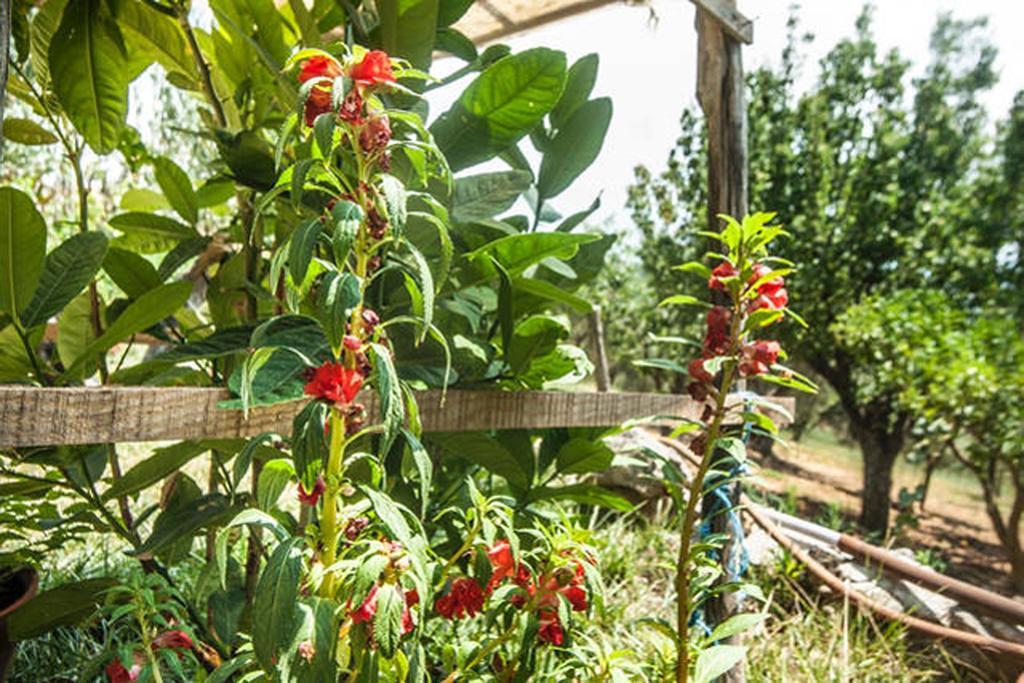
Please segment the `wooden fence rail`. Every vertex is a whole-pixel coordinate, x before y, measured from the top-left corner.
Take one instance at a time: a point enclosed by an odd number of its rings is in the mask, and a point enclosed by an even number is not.
[[[94,387],[74,388],[40,388],[17,386],[0,386],[0,447],[46,446],[50,445],[245,437],[267,432],[289,433],[292,418],[304,404],[302,400],[251,409],[247,420],[240,410],[217,407],[229,395],[224,389],[206,388]],[[465,431],[500,429],[601,426],[613,426],[635,418],[656,415],[696,418],[701,407],[687,396],[646,393],[600,393],[518,392],[451,390],[442,404],[440,391],[427,391],[417,394],[423,426],[426,431]],[[374,396],[365,396],[369,415],[377,415]],[[792,412],[792,399],[782,399],[775,402]]]

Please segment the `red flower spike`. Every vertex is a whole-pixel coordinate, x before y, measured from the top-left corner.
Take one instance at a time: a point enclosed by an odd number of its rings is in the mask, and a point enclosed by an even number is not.
[[[708,283],[709,288],[713,290],[725,290],[725,283],[722,281],[726,278],[735,277],[739,274],[732,264],[727,261],[722,261],[717,267],[713,269],[710,277]]]
[[[321,475],[317,479],[310,492],[306,490],[300,481],[298,485],[298,498],[301,503],[310,506],[315,506],[326,488],[325,482]]]
[[[392,69],[391,61],[386,51],[374,50],[367,53],[360,62],[351,66],[350,77],[363,87],[395,82],[395,78]]]
[[[781,310],[785,308],[788,303],[788,292],[784,287],[768,292],[760,293],[750,304],[750,311],[762,309],[775,310]]]
[[[492,567],[492,574],[487,586],[487,592],[490,593],[506,578],[513,575],[515,571],[515,565],[510,546],[507,540],[502,540],[493,544],[487,551],[487,555]]]
[[[350,404],[360,390],[364,378],[358,370],[347,368],[339,363],[328,361],[316,369],[313,376],[304,387],[305,394],[335,404]]]

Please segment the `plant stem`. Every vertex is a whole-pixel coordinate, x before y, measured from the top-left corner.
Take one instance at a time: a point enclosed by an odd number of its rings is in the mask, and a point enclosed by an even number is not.
[[[345,426],[341,411],[335,406],[330,407],[330,447],[327,468],[326,487],[323,498],[321,531],[323,547],[322,552],[322,563],[325,568],[330,568],[335,563],[339,530],[337,515],[337,503],[343,471],[344,442]],[[336,589],[333,571],[326,572],[320,591],[322,596],[332,598]]]
[[[733,379],[735,364],[729,364],[725,371],[722,384],[717,396],[714,416],[707,433],[707,438],[699,467],[689,487],[689,495],[680,533],[680,547],[677,562],[676,586],[678,595],[677,610],[678,657],[676,678],[679,683],[686,683],[689,671],[688,632],[690,604],[689,588],[690,548],[692,536],[692,530],[696,517],[698,504],[703,496],[703,482],[712,463],[714,450],[724,417],[726,398]]]

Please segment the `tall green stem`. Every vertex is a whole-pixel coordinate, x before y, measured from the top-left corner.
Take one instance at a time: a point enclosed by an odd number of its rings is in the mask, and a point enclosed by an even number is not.
[[[336,562],[337,545],[339,536],[337,501],[342,483],[345,427],[343,416],[336,406],[330,408],[330,442],[325,492],[323,498],[321,530],[323,546],[322,553],[322,563],[325,568],[329,568]],[[333,571],[327,571],[320,592],[323,597],[333,597],[336,589],[336,584]]]
[[[677,561],[676,587],[677,591],[677,618],[678,652],[676,676],[677,683],[686,683],[689,675],[689,655],[690,573],[691,563],[690,552],[693,530],[700,502],[703,497],[704,481],[714,459],[715,445],[720,435],[726,412],[727,398],[735,377],[737,366],[735,361],[726,362],[721,385],[715,399],[715,407],[698,469],[689,486],[689,494],[680,532],[680,546]],[[740,346],[742,312],[738,300],[734,300],[732,308],[733,313],[730,328],[730,346],[727,354],[735,356]]]

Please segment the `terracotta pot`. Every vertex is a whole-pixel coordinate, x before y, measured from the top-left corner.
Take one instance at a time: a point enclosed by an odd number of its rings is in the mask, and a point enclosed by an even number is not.
[[[0,683],[5,682],[12,664],[16,645],[8,638],[7,629],[7,617],[35,596],[38,590],[39,577],[35,569],[28,566],[12,573],[0,583]]]

